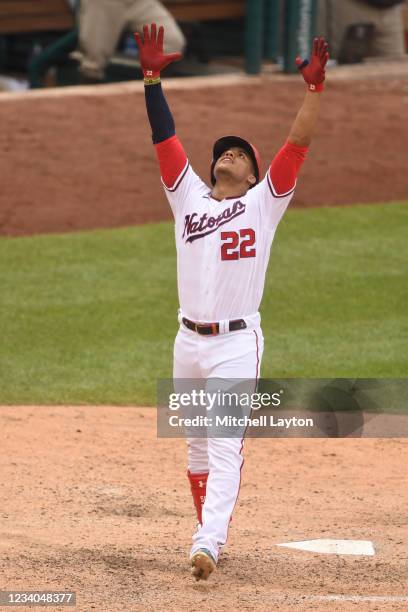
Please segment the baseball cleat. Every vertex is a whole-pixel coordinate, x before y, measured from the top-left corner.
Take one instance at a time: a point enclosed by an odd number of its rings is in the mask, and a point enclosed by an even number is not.
[[[210,552],[206,549],[201,549],[195,552],[191,558],[191,574],[195,577],[196,581],[203,580],[207,580],[209,576],[214,570],[216,566],[216,562]]]

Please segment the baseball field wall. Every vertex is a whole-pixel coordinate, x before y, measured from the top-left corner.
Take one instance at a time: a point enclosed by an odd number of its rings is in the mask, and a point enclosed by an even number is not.
[[[145,108],[143,89],[141,83],[61,89],[27,94],[1,94],[0,168],[3,177],[0,198],[0,235],[28,235],[37,233],[69,231],[99,227],[115,227],[169,219],[171,214],[162,191]],[[329,71],[318,130],[302,172],[292,207],[307,207],[408,200],[407,154],[408,63],[384,64]],[[261,152],[264,172],[272,157],[284,142],[304,94],[304,89],[298,77],[265,76],[259,77],[215,77],[210,79],[170,80],[163,84],[176,122],[176,128],[194,168],[201,177],[208,177],[212,143],[221,135],[237,132],[257,145]]]

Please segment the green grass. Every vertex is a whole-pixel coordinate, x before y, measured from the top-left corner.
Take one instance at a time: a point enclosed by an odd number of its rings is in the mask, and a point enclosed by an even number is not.
[[[174,237],[172,224],[164,223],[128,229],[0,240],[0,404],[47,403],[155,404],[157,378],[171,376],[173,339],[177,329],[177,300]],[[279,227],[273,246],[262,308],[265,349],[262,373],[264,377],[406,377],[408,373],[408,291],[407,284],[408,242],[408,206],[403,204],[290,210]]]

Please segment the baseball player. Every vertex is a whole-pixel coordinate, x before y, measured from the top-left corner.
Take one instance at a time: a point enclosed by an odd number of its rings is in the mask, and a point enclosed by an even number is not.
[[[225,136],[215,141],[210,171],[211,187],[195,174],[175,130],[175,124],[162,90],[159,73],[171,62],[182,57],[179,53],[163,54],[164,29],[153,24],[143,28],[143,40],[136,34],[144,76],[146,105],[164,189],[175,219],[180,325],[174,348],[174,379],[200,379],[207,381],[217,379],[258,379],[264,344],[258,309],[261,301],[271,245],[279,222],[293,196],[300,167],[305,159],[318,117],[328,55],[328,44],[321,38],[314,40],[311,60],[295,60],[307,85],[306,96],[285,143],[273,159],[266,173],[262,175],[260,155],[251,143],[237,136]],[[199,526],[193,537],[190,559],[192,573],[196,580],[207,579],[216,566],[221,546],[226,543],[230,520],[238,496],[241,475],[243,439],[215,437],[192,437],[188,439],[188,474]]]

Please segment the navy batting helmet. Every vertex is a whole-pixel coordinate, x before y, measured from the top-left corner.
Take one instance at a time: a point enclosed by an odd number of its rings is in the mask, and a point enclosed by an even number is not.
[[[236,136],[224,136],[216,141],[213,147],[213,158],[211,166],[211,184],[214,185],[216,181],[214,170],[215,165],[220,156],[228,149],[232,147],[239,147],[248,153],[253,163],[256,180],[256,184],[258,183],[260,178],[261,162],[259,153],[254,145],[240,137]]]

